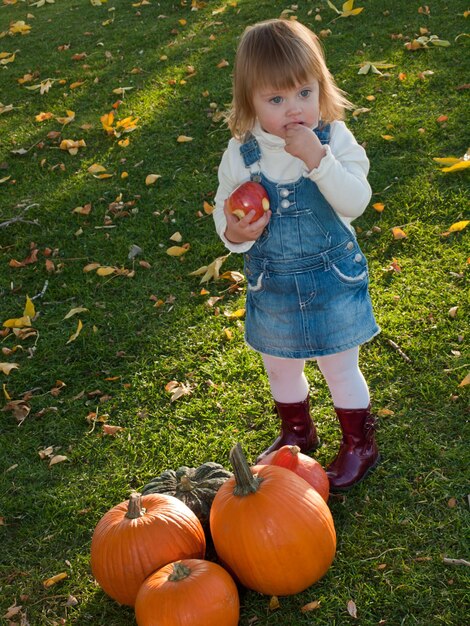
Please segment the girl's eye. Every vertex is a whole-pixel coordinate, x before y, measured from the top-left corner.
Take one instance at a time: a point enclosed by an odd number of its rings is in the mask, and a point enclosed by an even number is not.
[[[271,98],[270,102],[274,104],[279,104],[283,101],[282,100],[281,96],[276,96],[272,98]]]
[[[301,97],[304,98],[308,98],[311,93],[311,90],[309,89],[303,89],[300,93]]]

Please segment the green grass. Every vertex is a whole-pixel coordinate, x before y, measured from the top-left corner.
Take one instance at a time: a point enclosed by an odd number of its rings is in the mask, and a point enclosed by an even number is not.
[[[378,436],[383,462],[368,480],[343,497],[329,499],[338,535],[338,554],[325,578],[301,594],[280,599],[280,609],[269,611],[269,597],[243,590],[240,625],[322,624],[461,625],[468,621],[469,582],[468,567],[443,564],[443,557],[469,560],[469,469],[468,386],[458,386],[468,372],[468,280],[469,230],[442,237],[452,223],[468,218],[468,173],[442,174],[432,157],[462,156],[468,148],[468,89],[468,39],[464,0],[430,3],[430,15],[419,14],[420,2],[358,1],[366,9],[358,16],[339,20],[323,0],[298,3],[298,10],[276,0],[239,0],[237,4],[209,0],[195,12],[189,2],[155,2],[138,7],[123,1],[95,7],[86,1],[60,0],[40,7],[25,4],[0,5],[0,32],[8,31],[11,22],[26,20],[31,34],[0,37],[0,52],[17,52],[14,62],[0,66],[0,101],[15,108],[0,116],[0,179],[11,177],[0,185],[0,224],[22,215],[24,220],[0,227],[0,321],[21,316],[27,295],[35,297],[37,335],[20,341],[11,334],[0,339],[2,349],[21,346],[14,354],[1,354],[0,361],[19,363],[9,376],[0,373],[4,401],[26,399],[32,411],[20,426],[10,411],[0,413],[0,616],[16,603],[30,625],[85,624],[116,626],[134,624],[133,612],[107,598],[92,579],[89,563],[90,536],[101,515],[164,469],[214,460],[228,466],[228,451],[239,440],[251,461],[276,433],[268,385],[258,356],[243,345],[243,324],[224,315],[243,306],[244,290],[230,294],[227,281],[209,282],[209,295],[201,295],[199,279],[188,274],[226,253],[202,204],[212,201],[217,185],[217,166],[230,134],[214,114],[229,104],[234,50],[244,26],[289,10],[316,30],[332,29],[324,44],[330,69],[356,106],[372,109],[347,122],[370,156],[373,201],[386,204],[380,215],[371,206],[355,224],[371,269],[371,293],[382,334],[361,350],[361,361],[376,411],[385,410]],[[333,457],[340,439],[328,390],[314,364],[307,366],[322,445],[316,456],[324,465]],[[127,149],[103,132],[100,119],[120,97],[116,118],[140,117]],[[418,35],[421,26],[452,44],[409,53],[402,44]],[[133,278],[82,272],[91,261],[136,271]],[[362,61],[387,61],[397,64],[386,76],[356,74]],[[85,419],[94,410],[125,430],[108,437]],[[32,72],[32,86],[47,78],[59,79],[46,94],[28,90],[16,80]],[[172,379],[191,386],[192,393],[172,403],[164,385]],[[63,319],[71,307],[86,306],[81,335],[67,345],[79,318]],[[176,230],[191,249],[181,258],[165,254]],[[40,123],[34,119],[41,111],[64,117],[67,109],[75,111],[75,120],[64,128],[54,119]],[[49,445],[69,460],[51,467],[37,454]],[[86,140],[76,157],[58,148],[61,138]],[[86,169],[97,162],[115,175],[106,181],[93,178]],[[32,241],[39,250],[37,262],[15,269],[8,263],[27,259]],[[64,570],[69,578],[47,590],[42,581]],[[242,270],[242,257],[230,254],[222,269]],[[53,249],[54,272],[46,272],[44,249]],[[121,193],[124,213],[111,213],[110,205]],[[303,615],[299,608],[316,599],[321,608]],[[408,238],[395,241],[390,230],[401,225]],[[133,243],[144,251],[134,262],[127,257]],[[88,217],[71,212],[89,202],[93,207]],[[357,621],[347,613],[348,600],[357,603]],[[154,186],[144,185],[149,173],[162,175]],[[112,92],[119,87],[133,87],[122,97]],[[214,306],[207,306],[208,296],[223,296]],[[56,396],[51,393],[59,380],[66,384]],[[193,142],[177,143],[178,135],[192,136]],[[46,137],[53,130],[62,132],[60,140]],[[405,360],[389,341],[393,341],[410,360]],[[402,272],[389,270],[395,258]],[[223,58],[230,66],[216,68]],[[158,308],[151,296],[164,301]]]

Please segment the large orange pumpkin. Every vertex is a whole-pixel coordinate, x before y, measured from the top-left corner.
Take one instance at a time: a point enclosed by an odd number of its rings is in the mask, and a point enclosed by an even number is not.
[[[288,469],[294,472],[303,478],[316,489],[323,499],[327,502],[329,497],[329,481],[326,473],[321,464],[313,458],[301,452],[299,447],[295,445],[286,445],[273,452],[265,456],[260,463],[260,465],[274,465]]]
[[[140,587],[135,604],[135,613],[138,626],[237,626],[239,621],[239,599],[236,585],[229,573],[216,563],[198,559],[186,559],[165,566],[149,576]]]
[[[175,497],[162,494],[152,494],[144,496],[133,494],[129,501],[122,502],[107,512],[101,519],[95,529],[91,545],[91,566],[94,577],[105,592],[119,603],[133,606],[140,586],[148,575],[170,562],[186,558],[204,558],[206,545],[204,532],[200,523],[195,514],[182,502]]]
[[[231,451],[230,456],[234,471],[234,477],[227,480],[220,488],[213,501],[210,517],[210,526],[215,549],[223,565],[246,587],[268,595],[287,595],[299,593],[317,581],[327,572],[334,558],[336,546],[336,536],[332,516],[326,503],[314,488],[293,472],[284,468],[268,465],[260,465],[250,468],[238,443]]]

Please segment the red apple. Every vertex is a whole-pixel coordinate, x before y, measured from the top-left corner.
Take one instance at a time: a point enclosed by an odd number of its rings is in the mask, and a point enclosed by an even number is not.
[[[227,205],[230,212],[241,219],[252,210],[256,212],[250,221],[251,224],[261,218],[265,212],[269,210],[270,206],[269,198],[266,190],[259,182],[249,181],[238,186],[230,195],[227,200]]]

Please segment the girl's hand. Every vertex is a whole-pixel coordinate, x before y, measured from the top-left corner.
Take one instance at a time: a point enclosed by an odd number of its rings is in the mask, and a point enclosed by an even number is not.
[[[247,215],[240,220],[228,210],[227,201],[224,202],[224,213],[226,217],[227,225],[224,235],[231,243],[244,243],[244,242],[257,240],[261,235],[270,219],[271,211],[269,210],[259,219],[251,224],[249,223],[255,213],[254,210],[250,211]]]
[[[292,123],[287,126],[285,141],[286,142],[285,151],[305,162],[309,172],[318,167],[326,151],[314,131],[307,127],[297,123]]]

